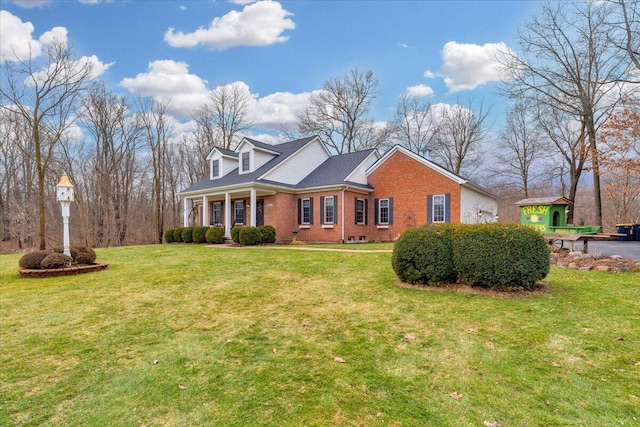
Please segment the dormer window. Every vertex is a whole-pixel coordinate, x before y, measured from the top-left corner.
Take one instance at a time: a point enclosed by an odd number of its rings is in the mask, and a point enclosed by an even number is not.
[[[218,159],[214,159],[211,163],[211,179],[220,177],[220,160]]]
[[[248,152],[243,152],[241,156],[241,169],[242,173],[250,171],[250,153]]]

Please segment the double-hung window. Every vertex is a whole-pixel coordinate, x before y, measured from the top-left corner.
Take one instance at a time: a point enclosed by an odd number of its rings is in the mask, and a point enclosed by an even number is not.
[[[432,217],[434,223],[441,223],[445,222],[445,195],[434,195],[433,197],[432,210],[433,208]]]
[[[223,213],[222,206],[222,202],[214,202],[213,205],[212,212],[211,225],[215,225],[220,224],[224,221],[221,220],[223,219],[222,215]]]
[[[365,217],[366,219],[365,206],[365,199],[357,198],[356,197],[355,204],[355,223],[358,224],[365,224],[366,222]]]
[[[330,196],[321,198],[322,200],[322,209],[323,207],[322,218],[323,224],[336,224],[336,204],[337,196]]]
[[[235,221],[233,221],[237,224],[244,224],[245,222],[245,202],[246,201],[243,200],[239,201],[235,201],[234,204],[234,215]]]
[[[311,222],[311,199],[309,198],[305,198],[301,200],[301,224],[310,224]]]
[[[211,177],[214,178],[218,178],[220,175],[220,160],[218,159],[214,159],[216,160],[212,160],[211,165]]]
[[[390,210],[389,205],[390,207],[389,199],[380,199],[378,209],[379,209],[378,216],[379,221],[377,222],[380,224],[389,224],[390,220]]]
[[[241,162],[241,168],[242,172],[248,172],[250,169],[250,153],[248,152],[244,152],[242,153]]]

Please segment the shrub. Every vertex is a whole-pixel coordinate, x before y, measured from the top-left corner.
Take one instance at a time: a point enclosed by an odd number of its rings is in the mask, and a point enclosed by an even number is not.
[[[500,224],[485,224],[464,226],[455,230],[453,237],[453,259],[461,281],[470,285],[499,290],[531,289],[537,281],[543,279],[548,274],[550,267],[550,260],[548,244],[540,233],[530,228],[518,225]]]
[[[257,228],[259,229],[261,236],[261,243],[274,243],[276,240],[276,230],[273,226],[269,225],[264,225]]]
[[[93,248],[89,247],[77,247],[77,253],[74,261],[79,264],[94,264],[97,257],[97,255]]]
[[[70,256],[71,256],[73,260],[75,260],[78,254],[78,247],[73,246],[69,248]],[[63,254],[64,252],[64,247],[62,246],[57,246],[52,249],[52,251],[58,253]]]
[[[193,241],[193,231],[195,227],[184,227],[181,232],[182,242],[187,243],[192,243]]]
[[[224,243],[224,239],[225,229],[221,227],[210,227],[206,232],[205,237],[207,242],[209,243],[213,243],[217,244]]]
[[[42,260],[40,264],[42,269],[53,269],[62,268],[71,264],[72,261],[72,257],[56,252],[51,252]]]
[[[193,228],[193,234],[192,232],[193,242],[196,243],[205,243],[206,241],[206,233],[209,228],[210,227],[202,226],[198,226]]]
[[[165,229],[164,236],[165,242],[169,244],[175,242],[174,235],[174,229],[167,229],[166,231]]]
[[[33,251],[27,253],[20,258],[19,262],[19,266],[24,269],[41,269],[41,264],[42,260],[46,258],[51,252],[49,251]]]
[[[240,243],[240,241],[239,234],[242,227],[233,227],[230,232],[232,240],[236,243]]]
[[[394,246],[392,257],[392,266],[398,277],[405,282],[415,284],[423,284],[436,285],[456,282],[457,274],[453,260],[452,238],[454,226],[448,225],[427,226],[409,229],[401,235]]]
[[[175,242],[183,242],[182,235],[182,231],[185,229],[182,227],[178,227],[180,228],[175,228],[173,231],[173,237]]]
[[[240,244],[245,245],[256,245],[260,244],[261,240],[261,235],[260,230],[256,227],[242,227],[239,232],[239,240]]]

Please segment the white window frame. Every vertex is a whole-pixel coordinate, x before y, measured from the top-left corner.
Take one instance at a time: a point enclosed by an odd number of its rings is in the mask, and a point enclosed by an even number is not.
[[[220,159],[212,159],[211,162],[211,179],[218,178],[220,177],[221,173],[221,163]],[[215,173],[214,169],[214,165],[218,166],[217,167],[217,173]]]
[[[301,209],[301,214],[300,221],[301,219],[301,224],[311,224],[311,203],[310,198],[302,198],[300,207]],[[308,214],[305,222],[305,210],[306,209]],[[305,207],[305,203],[306,201],[306,205]]]
[[[335,219],[336,211],[334,202],[335,200],[333,196],[329,196],[324,198],[324,214],[323,223],[326,224],[333,224],[335,223]],[[331,213],[331,219],[329,219],[329,210]],[[327,204],[330,203],[330,206]],[[330,208],[332,209],[327,209]]]
[[[446,196],[443,194],[439,194],[437,195],[433,195],[432,200],[432,211],[431,213],[432,223],[445,223],[446,219]],[[438,212],[436,212],[436,208],[438,208]]]
[[[237,200],[235,201],[234,202],[234,222],[235,224],[244,225],[246,222],[246,203],[244,203],[244,200]],[[242,222],[238,222],[238,215],[239,209],[238,205],[242,207],[241,212],[242,210]]]
[[[383,199],[379,199],[378,204],[378,224],[383,225],[389,225],[390,223],[390,200],[389,198],[385,198]],[[383,220],[383,209],[387,210],[386,211],[386,221]],[[387,204],[384,207],[383,204]]]
[[[366,202],[365,204],[365,199],[361,198],[356,198],[356,210],[355,214],[356,216],[355,220],[356,224],[361,225],[365,224],[366,213],[365,208]],[[361,214],[362,216],[362,220],[358,222],[358,215]],[[358,209],[358,204],[361,203],[361,209]]]
[[[251,172],[251,152],[248,151],[240,153],[240,173],[247,173]],[[246,169],[244,168],[245,162],[245,154],[246,156],[247,163],[247,167]]]
[[[212,225],[215,225],[222,224],[223,214],[223,206],[222,202],[215,202],[212,204],[212,208],[211,217]],[[216,215],[217,209],[216,211],[216,206],[220,207],[219,208],[219,221],[216,221]]]

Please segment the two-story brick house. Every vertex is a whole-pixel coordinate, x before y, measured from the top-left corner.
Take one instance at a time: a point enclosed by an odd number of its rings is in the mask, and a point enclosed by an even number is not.
[[[429,223],[470,223],[495,221],[497,217],[497,197],[479,186],[400,146],[395,146],[382,155],[374,149],[333,156],[318,137],[310,137],[275,145],[270,145],[245,137],[234,151],[214,148],[208,156],[210,174],[179,193],[184,199],[184,225],[223,226],[228,237],[233,226],[269,224],[276,228],[277,242],[290,242],[295,238],[310,242],[334,242],[391,241],[408,228]]]

